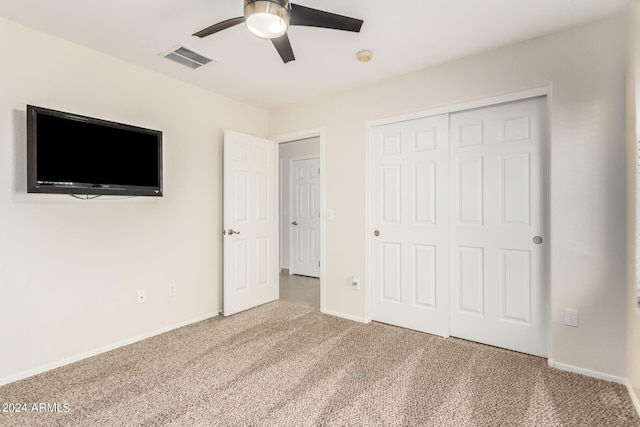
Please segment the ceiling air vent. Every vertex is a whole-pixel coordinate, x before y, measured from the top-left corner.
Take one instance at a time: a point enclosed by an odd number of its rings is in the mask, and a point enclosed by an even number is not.
[[[213,61],[213,59],[207,57],[200,53],[198,53],[191,48],[181,45],[179,45],[171,49],[162,53],[161,55],[168,59],[192,69],[196,69]]]

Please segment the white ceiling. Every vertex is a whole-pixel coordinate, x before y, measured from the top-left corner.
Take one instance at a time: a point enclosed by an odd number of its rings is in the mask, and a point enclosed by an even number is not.
[[[0,16],[60,37],[238,100],[264,108],[300,103],[325,93],[343,90],[402,74],[456,58],[510,44],[610,16],[625,9],[628,0],[300,0],[292,2],[305,6],[363,19],[361,34],[308,27],[291,27],[288,32],[297,60],[284,65],[271,42],[251,35],[243,24],[202,39],[190,36],[195,32],[220,21],[243,15],[243,0],[57,0],[0,0]],[[190,70],[157,55],[181,42],[218,60],[198,70]],[[358,63],[354,56],[361,49],[373,50],[374,58],[370,63]]]

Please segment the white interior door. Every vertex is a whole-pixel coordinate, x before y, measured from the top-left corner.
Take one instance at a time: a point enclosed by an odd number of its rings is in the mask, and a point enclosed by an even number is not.
[[[451,114],[451,147],[452,229],[451,277],[452,288],[451,335],[539,356],[547,356],[545,272],[546,232],[544,193],[545,187],[543,149],[547,133],[546,98],[537,98]]]
[[[290,199],[291,206],[290,229],[290,274],[295,274],[316,277],[320,277],[320,162],[319,158],[291,160],[290,167],[290,186],[291,190]]]
[[[275,142],[231,131],[224,131],[224,171],[223,218],[224,228],[223,259],[223,314],[227,316],[252,307],[278,299],[279,295],[279,276],[278,259],[279,255],[278,212],[278,148]]]
[[[448,200],[448,115],[443,115],[376,127],[371,130],[372,183],[370,212],[372,228],[371,245],[372,319],[378,321],[443,336],[449,336],[448,271],[449,237],[448,220],[449,205]]]

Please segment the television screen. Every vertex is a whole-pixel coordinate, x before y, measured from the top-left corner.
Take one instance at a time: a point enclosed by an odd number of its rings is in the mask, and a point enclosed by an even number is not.
[[[60,193],[64,194],[162,196],[162,132],[114,122],[28,105],[27,110],[27,176],[29,193]]]

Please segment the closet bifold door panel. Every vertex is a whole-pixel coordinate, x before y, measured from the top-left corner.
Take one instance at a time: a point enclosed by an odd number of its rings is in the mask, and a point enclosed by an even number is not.
[[[371,129],[371,166],[372,175],[370,223],[371,240],[372,320],[443,336],[449,336],[448,260],[449,252],[448,220],[449,201],[448,178],[448,115],[442,115],[377,127]]]
[[[546,98],[536,98],[514,102],[451,114],[450,123],[452,208],[451,213],[451,335],[495,346],[544,357],[547,353],[546,291],[545,284],[546,247],[544,150],[547,138]]]

